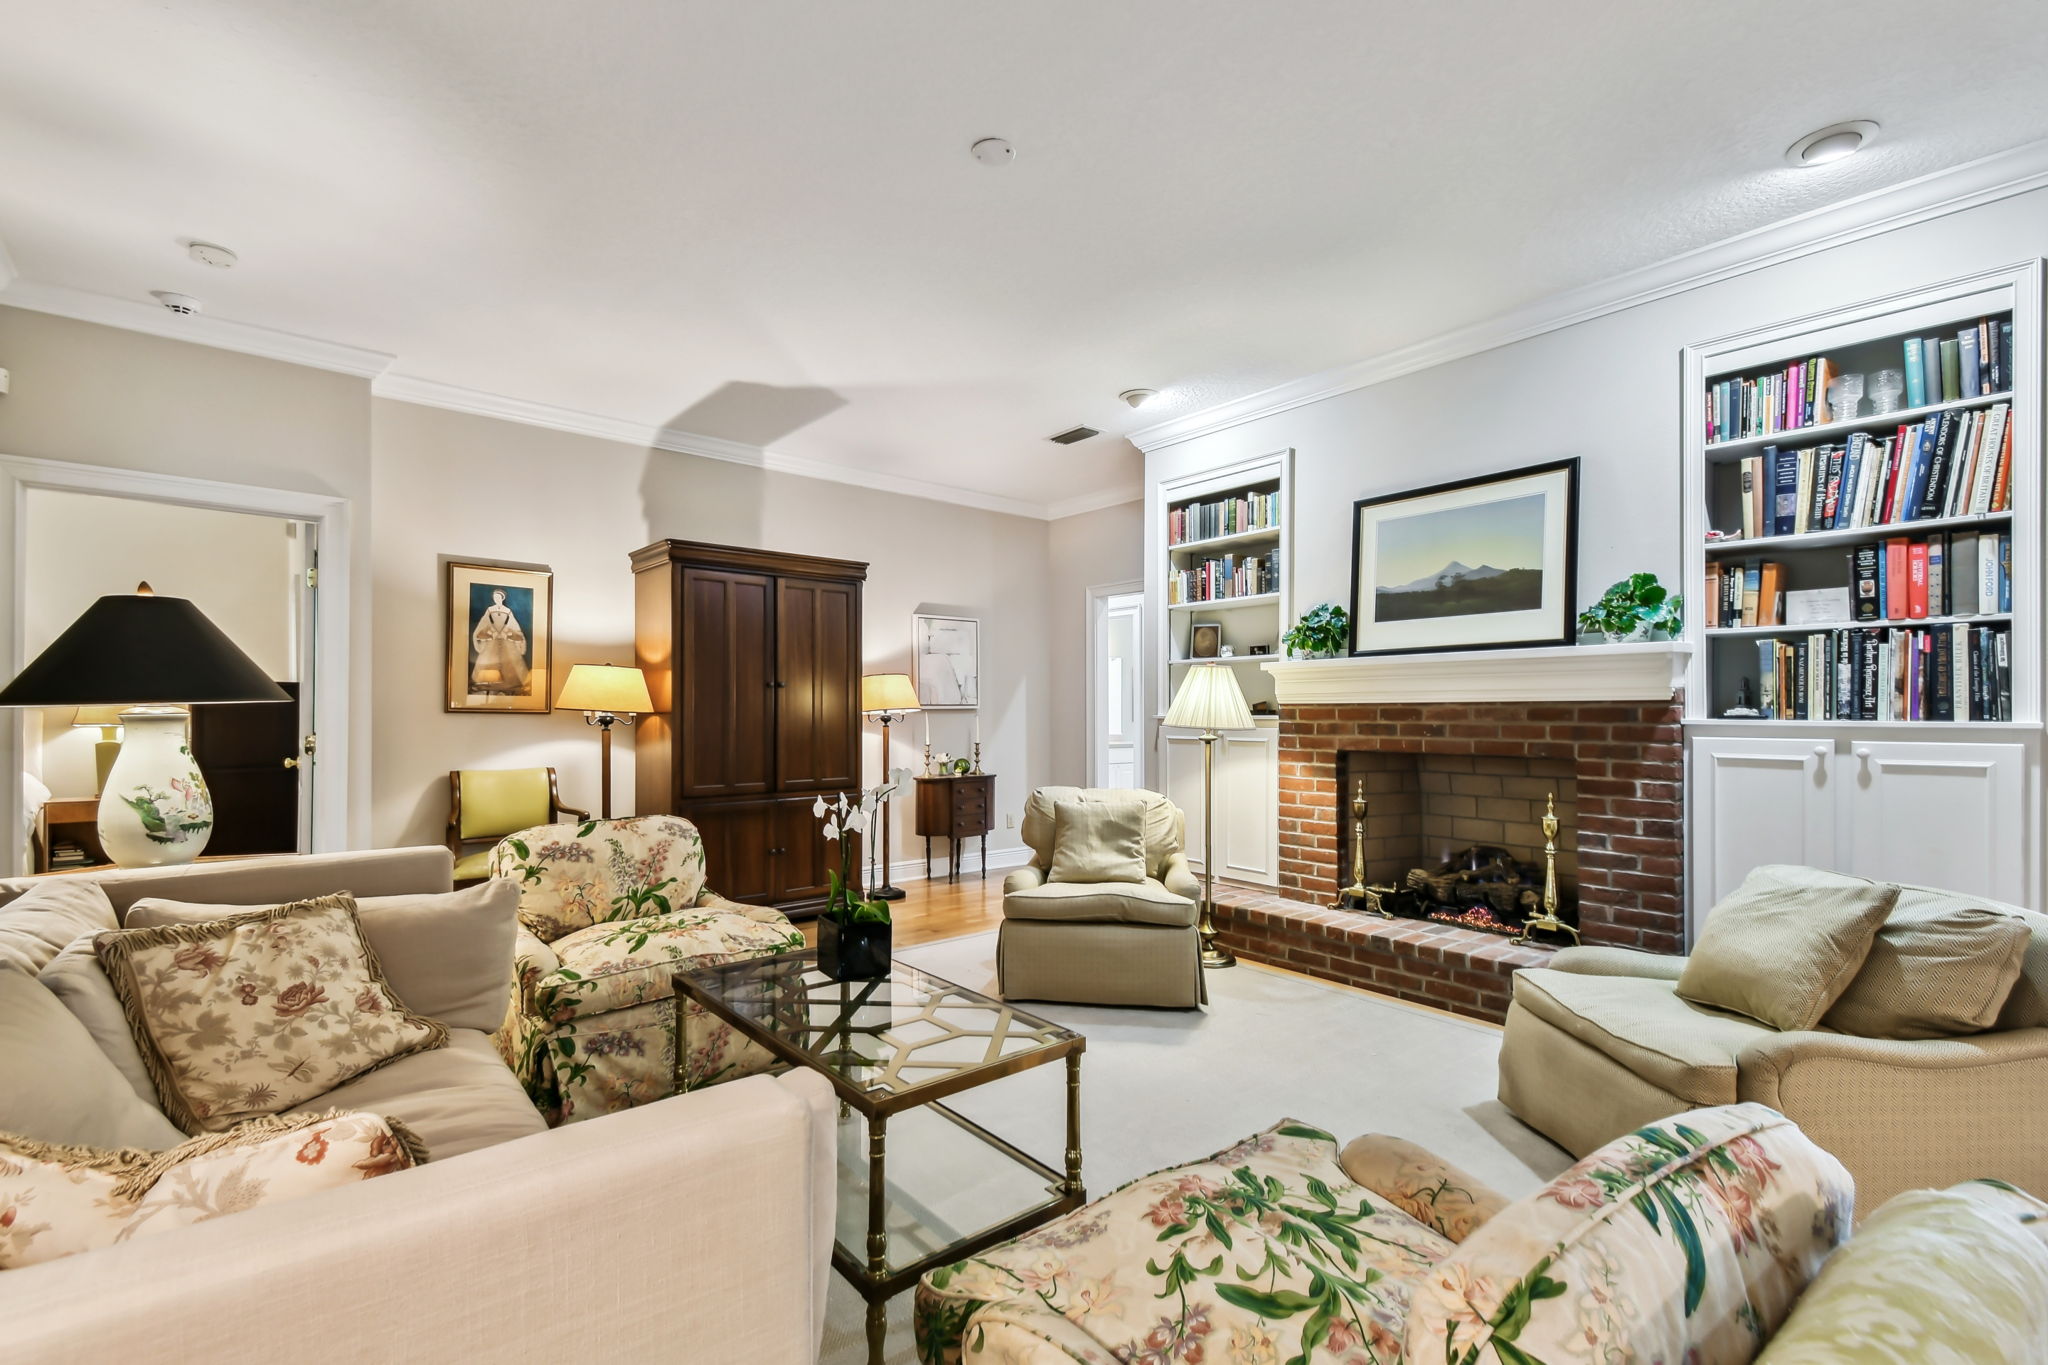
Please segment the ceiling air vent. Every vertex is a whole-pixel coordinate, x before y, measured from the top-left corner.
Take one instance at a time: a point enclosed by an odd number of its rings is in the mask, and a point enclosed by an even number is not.
[[[1047,438],[1056,444],[1069,445],[1100,435],[1099,430],[1085,426],[1077,426]]]

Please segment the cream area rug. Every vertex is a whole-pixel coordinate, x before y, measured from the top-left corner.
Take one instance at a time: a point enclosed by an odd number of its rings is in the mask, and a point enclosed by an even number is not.
[[[1372,1131],[1418,1141],[1511,1197],[1530,1192],[1571,1164],[1567,1154],[1511,1117],[1494,1097],[1500,1032],[1493,1028],[1248,963],[1209,974],[1206,1011],[1168,1011],[1025,1003],[1023,1007],[1079,1032],[1089,1040],[1082,1064],[1083,1175],[1092,1198],[1152,1171],[1203,1157],[1287,1117],[1331,1131],[1341,1141]],[[992,1082],[948,1101],[955,1110],[1057,1169],[1064,1147],[1064,1067],[1054,1064]],[[899,1118],[890,1136],[891,1185],[902,1170],[906,1202],[946,1200],[948,1184],[970,1187],[976,1175],[949,1150],[918,1148],[925,1132]],[[904,950],[901,961],[993,995],[995,934],[985,933]],[[824,1365],[862,1365],[866,1360],[864,1300],[836,1273],[832,1276],[823,1356]],[[888,1362],[915,1362],[908,1290],[889,1304]],[[847,1133],[842,1153],[860,1150],[858,1133]]]

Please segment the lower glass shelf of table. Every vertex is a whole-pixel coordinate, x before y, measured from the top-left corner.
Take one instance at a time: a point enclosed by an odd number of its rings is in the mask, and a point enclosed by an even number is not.
[[[867,1333],[871,1363],[883,1359],[887,1300],[913,1286],[924,1272],[1008,1240],[1084,1203],[1079,1125],[1080,1063],[1086,1038],[996,998],[899,963],[878,981],[840,982],[820,971],[813,950],[679,973],[675,987],[787,1063],[815,1069],[831,1083],[841,1102],[837,1144],[841,1174],[833,1265],[868,1300]],[[1066,1063],[1066,1151],[1057,1169],[939,1102],[952,1095],[1058,1060]]]

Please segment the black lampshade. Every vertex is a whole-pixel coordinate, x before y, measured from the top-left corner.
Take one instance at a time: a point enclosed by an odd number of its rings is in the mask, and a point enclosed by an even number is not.
[[[290,697],[189,600],[153,594],[145,586],[139,593],[101,597],[0,692],[0,707],[113,704],[122,705],[290,701]]]

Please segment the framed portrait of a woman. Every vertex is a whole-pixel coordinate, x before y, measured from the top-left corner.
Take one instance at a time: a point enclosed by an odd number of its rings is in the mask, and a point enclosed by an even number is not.
[[[451,561],[446,566],[447,663],[445,708],[448,712],[542,714],[552,711],[552,572],[545,569],[517,568]]]

